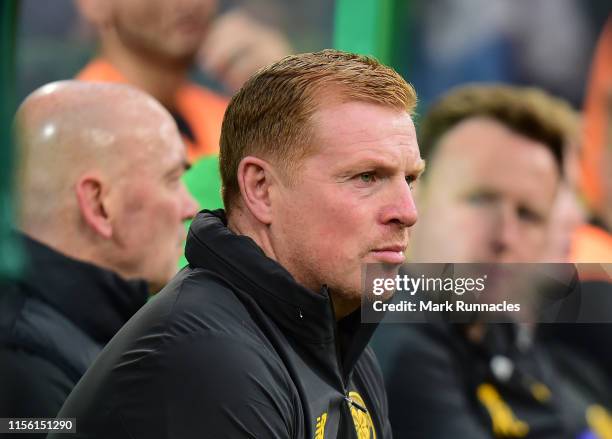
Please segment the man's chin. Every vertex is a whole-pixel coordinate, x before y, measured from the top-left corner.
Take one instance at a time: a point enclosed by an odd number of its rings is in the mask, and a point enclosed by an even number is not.
[[[161,64],[167,67],[171,67],[177,70],[186,70],[192,67],[195,60],[196,53],[189,50],[171,48],[163,51],[159,50],[150,53],[150,59],[154,60],[157,64]]]

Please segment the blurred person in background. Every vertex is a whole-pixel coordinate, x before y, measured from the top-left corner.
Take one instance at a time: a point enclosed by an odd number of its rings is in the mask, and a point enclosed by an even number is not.
[[[433,106],[421,122],[419,141],[429,169],[415,189],[420,212],[419,222],[413,231],[410,257],[412,262],[520,263],[541,261],[550,249],[550,224],[562,178],[563,152],[568,142],[575,139],[576,115],[566,103],[535,89],[489,85],[473,85],[452,90]],[[562,438],[608,437],[612,432],[612,418],[606,408],[610,402],[608,381],[595,365],[572,351],[542,343],[532,320],[532,324],[437,323],[381,325],[372,343],[381,361],[388,391],[391,423],[396,437],[441,438],[457,437],[475,439],[495,437]]]
[[[612,263],[612,67],[612,16],[610,16],[599,40],[591,66],[591,73],[587,86],[584,110],[584,131],[582,151],[582,189],[589,209],[590,223],[580,228],[574,236],[571,258],[574,262]]]
[[[15,121],[20,157],[16,197],[19,201],[18,233],[28,257],[28,264],[21,279],[4,286],[0,296],[0,417],[55,417],[68,394],[104,346],[133,314],[145,303],[150,293],[158,291],[174,275],[185,237],[183,222],[195,215],[197,206],[180,181],[187,162],[184,146],[174,121],[165,109],[151,97],[127,85],[64,81],[46,85],[32,93],[20,106]]]
[[[226,98],[189,80],[188,74],[196,62],[233,92],[256,70],[290,53],[291,49],[281,34],[256,22],[243,12],[234,10],[217,16],[218,0],[78,0],[77,4],[83,16],[96,27],[100,41],[100,54],[77,75],[77,79],[129,83],[149,93],[164,105],[173,116],[187,145],[188,157],[191,162],[202,156],[218,153],[221,124],[227,103]]]
[[[557,243],[563,243],[563,260],[579,264],[590,264],[587,271],[582,283],[583,292],[581,307],[589,310],[589,319],[573,325],[546,325],[543,335],[566,344],[599,364],[612,380],[612,352],[609,348],[612,340],[612,327],[607,316],[612,315],[612,282],[610,278],[612,259],[612,155],[612,16],[603,31],[592,62],[590,80],[587,86],[583,122],[581,151],[573,147],[574,155],[569,175],[576,189],[580,189],[589,212],[588,220],[569,228],[570,211],[558,212],[560,216],[553,221],[558,227],[555,234]],[[564,208],[571,209],[573,201],[568,198]],[[564,252],[569,241],[569,251]]]

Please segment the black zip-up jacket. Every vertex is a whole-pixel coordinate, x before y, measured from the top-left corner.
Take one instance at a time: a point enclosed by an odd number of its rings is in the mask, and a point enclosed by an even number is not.
[[[336,323],[331,301],[325,288],[318,294],[299,285],[283,267],[267,257],[250,237],[234,235],[226,226],[223,211],[202,211],[193,222],[187,238],[186,256],[189,264],[117,334],[74,390],[58,416],[77,418],[77,435],[66,434],[66,438],[267,438],[387,438],[391,436],[383,381],[375,358],[367,344],[376,325],[361,325],[358,311]]]
[[[21,279],[4,283],[0,288],[0,417],[55,417],[71,390],[104,346],[129,318],[145,303],[148,296],[147,285],[142,281],[126,281],[114,273],[94,265],[70,258],[39,242],[20,234],[20,241],[28,262]]]

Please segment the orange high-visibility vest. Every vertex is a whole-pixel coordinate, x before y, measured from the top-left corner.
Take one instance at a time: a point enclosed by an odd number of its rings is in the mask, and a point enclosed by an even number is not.
[[[609,140],[606,136],[612,136],[612,133],[607,133],[608,127],[608,94],[612,88],[612,15],[608,20],[597,46],[591,67],[590,77],[587,87],[584,109],[584,130],[582,154],[582,171],[581,188],[593,213],[598,214],[602,207],[603,199],[603,188],[602,179],[608,176],[601,175],[601,162],[603,158],[603,154]]]
[[[217,154],[219,150],[219,141],[223,116],[229,100],[224,97],[193,83],[186,82],[176,93],[175,102],[176,111],[188,124],[194,135],[196,142],[191,141],[183,135],[184,140],[187,146],[188,160],[193,161],[205,155]],[[75,77],[80,80],[125,83],[129,83],[127,79],[112,65],[107,61],[99,58],[92,61]]]
[[[586,224],[578,228],[575,232],[572,239],[572,245],[570,253],[570,261],[576,263],[603,263],[612,264],[612,235],[606,231],[598,227]]]

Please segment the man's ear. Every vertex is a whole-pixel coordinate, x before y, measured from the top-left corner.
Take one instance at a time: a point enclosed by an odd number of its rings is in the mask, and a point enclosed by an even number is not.
[[[87,174],[80,177],[76,184],[76,195],[79,208],[82,217],[87,225],[96,233],[107,239],[112,236],[112,225],[105,202],[106,188],[102,178],[96,174]]]
[[[264,160],[251,156],[247,156],[242,159],[239,165],[237,175],[239,185],[243,204],[257,220],[264,224],[269,225],[272,220],[272,214],[270,192],[270,187],[275,183],[275,178],[269,163]]]
[[[108,26],[110,22],[112,1],[108,0],[77,0],[77,6],[82,16],[84,16],[87,21],[100,28]]]

